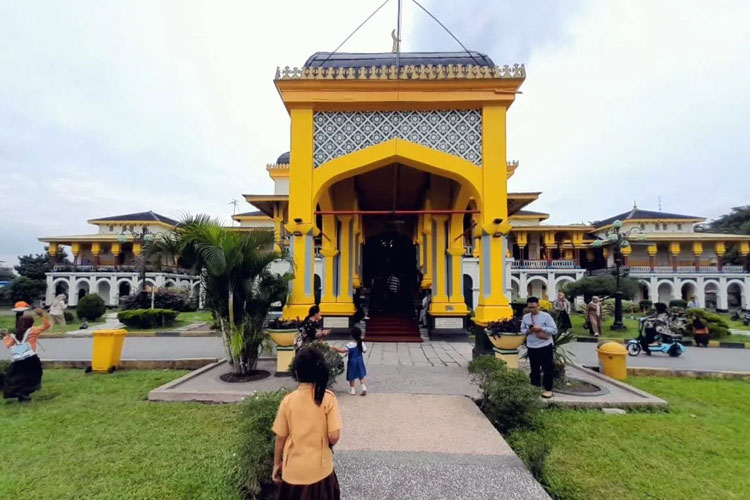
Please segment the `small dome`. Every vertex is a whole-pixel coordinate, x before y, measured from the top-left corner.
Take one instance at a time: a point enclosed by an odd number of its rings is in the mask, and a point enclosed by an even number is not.
[[[290,152],[284,152],[277,158],[276,163],[277,164],[289,164],[290,160]]]

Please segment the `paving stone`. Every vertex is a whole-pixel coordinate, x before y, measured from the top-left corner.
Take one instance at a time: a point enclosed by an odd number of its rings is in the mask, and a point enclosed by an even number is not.
[[[624,415],[627,413],[626,410],[618,408],[602,408],[602,412],[606,414],[613,415]]]

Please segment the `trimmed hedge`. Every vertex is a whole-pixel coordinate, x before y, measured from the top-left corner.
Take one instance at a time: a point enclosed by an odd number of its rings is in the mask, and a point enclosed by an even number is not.
[[[154,308],[174,310],[180,312],[196,311],[197,307],[197,302],[190,296],[190,291],[182,288],[158,288],[154,294]],[[120,297],[120,308],[124,310],[147,309],[151,307],[151,293],[145,293],[137,292],[127,296]]]
[[[106,311],[106,307],[103,299],[95,294],[87,294],[79,300],[76,309],[76,313],[79,319],[90,321],[94,321],[101,317]]]
[[[695,308],[684,311],[689,320],[687,328],[689,334],[693,336],[693,320],[698,318],[708,327],[711,339],[716,340],[731,335],[729,325],[722,316],[699,308]]]
[[[287,392],[282,390],[276,392],[260,393],[242,402],[240,406],[238,424],[239,428],[237,449],[235,453],[236,461],[231,472],[232,481],[244,498],[275,498],[276,487],[270,480],[273,467],[274,449],[274,434],[271,429],[279,406]]]
[[[177,311],[166,309],[134,309],[119,312],[117,316],[118,320],[128,326],[134,328],[146,329],[171,326],[174,322],[178,314]]]

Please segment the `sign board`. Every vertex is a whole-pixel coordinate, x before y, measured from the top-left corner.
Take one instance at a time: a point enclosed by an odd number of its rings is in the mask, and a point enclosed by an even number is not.
[[[443,329],[448,329],[455,330],[464,328],[464,319],[461,317],[436,317],[434,321],[434,327],[436,330]]]
[[[329,316],[323,318],[323,328],[327,329],[336,328],[340,328],[345,329],[349,328],[349,317],[327,317]]]

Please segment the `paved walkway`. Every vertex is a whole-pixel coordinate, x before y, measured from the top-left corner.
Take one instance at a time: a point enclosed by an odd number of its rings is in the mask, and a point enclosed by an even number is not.
[[[345,428],[335,452],[336,471],[342,487],[342,498],[354,500],[381,500],[400,498],[413,500],[452,499],[519,499],[540,500],[549,498],[500,435],[469,398],[451,395],[371,394],[364,398],[341,395],[339,399]]]
[[[366,362],[367,366],[381,365],[385,366],[450,367],[461,368],[466,366],[471,358],[472,345],[466,342],[427,342],[420,344],[371,343]],[[142,359],[223,358],[224,354],[221,338],[215,337],[132,337],[125,340],[122,359]],[[661,354],[646,356],[628,357],[628,366],[669,368],[683,370],[738,371],[750,371],[750,350],[717,348],[707,349],[688,347],[686,353],[677,359]],[[91,338],[41,339],[40,356],[46,360],[85,360],[91,357]],[[586,365],[597,365],[596,344],[588,343],[575,343],[570,346],[576,362]],[[0,349],[0,359],[9,359],[9,352],[5,349]],[[343,345],[344,341],[333,341],[332,344]]]

